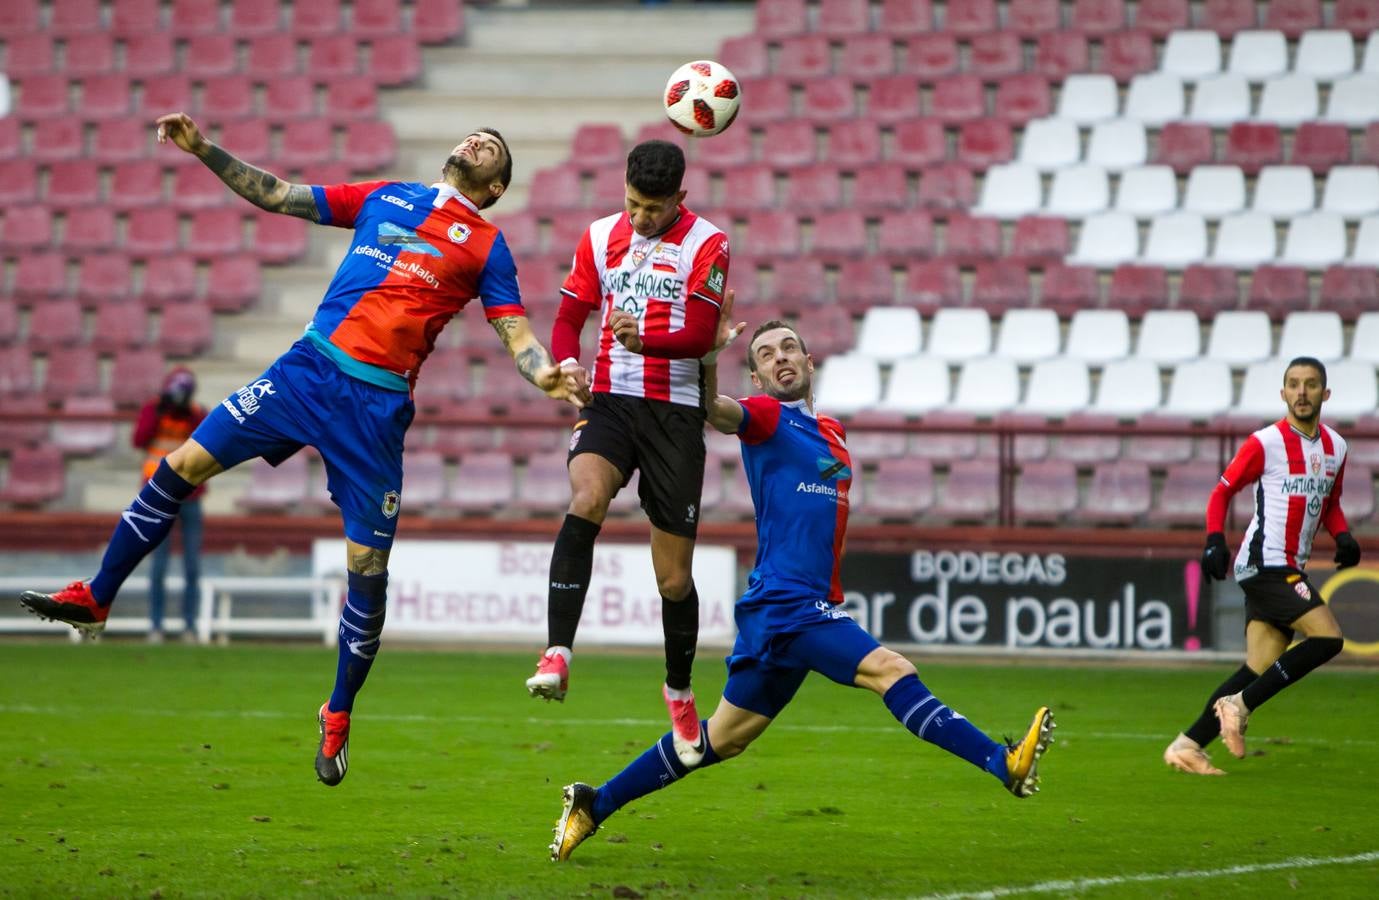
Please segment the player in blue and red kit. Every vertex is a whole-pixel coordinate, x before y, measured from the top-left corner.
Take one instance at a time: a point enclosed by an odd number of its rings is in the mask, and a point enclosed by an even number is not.
[[[1006,746],[991,739],[927,690],[908,659],[882,646],[840,608],[843,596],[839,578],[853,468],[840,422],[814,412],[812,393],[813,363],[798,332],[774,319],[758,327],[747,350],[753,382],[764,394],[739,401],[716,393],[716,349],[703,359],[708,423],[721,432],[738,434],[756,515],[758,547],[754,569],[734,611],[739,634],[728,662],[728,679],[718,708],[703,725],[709,742],[698,769],[741,754],[788,704],[810,671],[819,672],[837,683],[874,690],[905,729],[990,773],[1018,798],[1038,791],[1038,762],[1052,740],[1053,714],[1041,706],[1020,743]],[[598,789],[581,782],[564,787],[564,806],[551,847],[552,859],[564,860],[617,809],[690,773],[673,751],[672,734],[668,734]],[[725,298],[715,348],[726,346],[745,325],[731,326],[732,291]]]
[[[583,370],[562,371],[530,329],[520,297],[513,258],[499,230],[479,215],[503,194],[511,178],[511,156],[500,134],[488,128],[472,132],[452,151],[436,184],[379,182],[321,187],[293,184],[238,160],[203,136],[191,118],[179,113],[158,118],[158,139],[193,154],[238,194],[263,209],[354,230],[353,241],[303,336],[263,374],[218,404],[185,442],[167,455],[118,522],[97,575],[53,594],[24,591],[19,601],[40,616],[69,623],[90,635],[102,630],[119,587],[142,559],[166,538],[183,500],[208,479],[251,458],[262,457],[276,466],[306,445],[317,447],[325,463],[330,494],[342,513],[347,549],[348,593],[340,619],[337,675],[333,692],[317,713],[321,739],[315,765],[318,779],[332,786],[346,776],[351,707],[379,648],[386,607],[387,563],[402,499],[404,435],[415,414],[410,391],[444,324],[476,297],[524,377],[549,396],[581,405],[587,394]]]

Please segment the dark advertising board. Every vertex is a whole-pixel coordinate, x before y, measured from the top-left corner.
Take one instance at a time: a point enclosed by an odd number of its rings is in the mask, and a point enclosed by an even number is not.
[[[1034,648],[1082,651],[1189,651],[1213,647],[1210,591],[1203,585],[1198,561],[1079,557],[1060,554],[923,550],[908,554],[855,553],[845,556],[842,573],[848,611],[881,642],[1013,649]]]

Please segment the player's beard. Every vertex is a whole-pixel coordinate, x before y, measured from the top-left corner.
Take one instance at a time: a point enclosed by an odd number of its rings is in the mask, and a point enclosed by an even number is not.
[[[1308,404],[1309,413],[1304,414],[1299,412],[1296,402],[1291,408],[1292,415],[1298,422],[1309,426],[1314,424],[1319,420],[1320,412],[1320,406],[1317,404]]]
[[[768,383],[766,393],[774,399],[783,402],[795,402],[807,398],[811,391],[811,379],[805,373],[798,373],[795,381],[787,386],[773,380]]]

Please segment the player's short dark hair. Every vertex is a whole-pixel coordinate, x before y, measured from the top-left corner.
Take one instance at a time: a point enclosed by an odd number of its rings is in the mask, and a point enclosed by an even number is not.
[[[482,133],[490,135],[495,138],[502,148],[504,157],[502,166],[499,173],[499,179],[505,190],[509,186],[512,176],[513,161],[509,146],[499,131],[491,127],[476,128],[476,133]],[[491,205],[491,202],[496,202],[496,198],[490,198],[490,203],[485,205]]]
[[[750,371],[755,372],[757,368],[754,354],[751,349],[757,338],[765,332],[779,328],[785,328],[794,334],[800,345],[801,353],[808,355],[808,349],[803,338],[795,327],[783,321],[776,319],[772,319],[761,324],[754,332],[749,340],[747,356]]]
[[[1325,389],[1327,385],[1327,374],[1325,366],[1319,359],[1308,356],[1300,356],[1291,360],[1285,369],[1284,377],[1286,382],[1286,372],[1292,368],[1299,366],[1310,367],[1316,370],[1320,374],[1322,388]]]
[[[680,191],[686,165],[684,154],[680,147],[670,142],[661,140],[649,140],[636,145],[627,156],[626,182],[643,195],[650,198],[670,197]]]

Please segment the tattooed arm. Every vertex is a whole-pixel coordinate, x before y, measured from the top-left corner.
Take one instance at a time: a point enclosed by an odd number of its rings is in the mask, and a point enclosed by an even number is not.
[[[510,354],[523,377],[554,399],[565,399],[580,408],[589,400],[584,371],[576,366],[568,371],[555,364],[546,348],[533,333],[526,316],[505,316],[491,321],[492,325]]]
[[[182,150],[194,154],[233,191],[262,209],[319,222],[319,213],[310,186],[290,183],[268,172],[241,161],[204,137],[192,119],[182,112],[160,117],[157,121],[159,143],[171,141]]]

